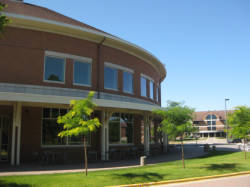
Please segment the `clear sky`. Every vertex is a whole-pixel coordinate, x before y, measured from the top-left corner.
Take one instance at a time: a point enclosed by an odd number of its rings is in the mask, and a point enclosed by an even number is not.
[[[164,63],[167,69],[167,76],[162,85],[162,105],[165,106],[167,100],[184,101],[188,105],[195,108],[197,111],[204,110],[220,110],[224,109],[224,98],[229,98],[229,108],[239,105],[250,105],[250,0],[39,0],[23,0],[26,2],[43,6],[95,27],[124,39],[140,46],[151,52],[160,60]]]

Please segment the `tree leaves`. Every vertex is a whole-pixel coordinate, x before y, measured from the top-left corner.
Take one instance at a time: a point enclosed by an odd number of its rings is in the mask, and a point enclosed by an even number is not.
[[[70,105],[71,109],[68,112],[68,113],[63,116],[59,116],[57,120],[58,124],[63,124],[63,128],[64,130],[57,135],[61,137],[68,136],[77,136],[81,134],[86,135],[92,132],[96,131],[97,128],[101,126],[101,123],[100,123],[98,118],[91,119],[91,114],[93,113],[95,105],[92,101],[93,95],[94,97],[94,92],[90,92],[87,98],[82,100],[74,100],[70,101]]]
[[[1,13],[6,6],[5,4],[0,2],[0,35],[3,33],[4,29],[9,22],[10,24],[10,21],[6,16]]]
[[[250,108],[246,106],[239,106],[235,109],[234,113],[229,114],[228,117],[228,124],[230,127],[229,131],[229,135],[234,137],[235,138],[246,139],[247,137],[250,133]]]
[[[168,102],[168,107],[161,109],[155,110],[154,113],[161,117],[163,119],[161,123],[163,125],[159,128],[165,133],[168,134],[168,135],[171,139],[179,136],[183,136],[185,132],[186,133],[190,133],[196,131],[196,130],[197,129],[192,126],[192,121],[194,110],[194,109],[187,107],[189,106],[184,106],[183,103],[173,102]]]

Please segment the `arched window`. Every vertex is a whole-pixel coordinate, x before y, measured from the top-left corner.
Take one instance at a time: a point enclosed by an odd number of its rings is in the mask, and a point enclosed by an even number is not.
[[[216,115],[209,115],[211,114],[207,115],[206,120],[205,120],[207,123],[207,125],[216,125],[216,121],[217,119]]]
[[[211,115],[207,115],[206,120],[211,120]]]

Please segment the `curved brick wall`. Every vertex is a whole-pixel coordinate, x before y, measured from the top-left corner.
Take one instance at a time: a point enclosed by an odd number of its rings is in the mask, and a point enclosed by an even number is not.
[[[102,45],[100,48],[100,60],[99,79],[97,81],[98,73],[97,67],[98,51],[98,44],[93,42],[66,36],[44,32],[18,28],[8,27],[4,35],[0,40],[0,54],[1,58],[0,69],[0,83],[9,83],[57,87],[70,88],[85,90],[92,90],[96,91],[98,90],[97,86],[99,81],[99,89],[100,92],[115,94],[138,98],[149,101],[156,104],[156,99],[152,100],[148,98],[140,96],[140,77],[141,73],[150,77],[154,80],[155,84],[160,82],[160,76],[152,66],[137,57],[117,49]],[[66,59],[65,84],[43,82],[44,68],[44,61],[45,51],[53,51],[63,53],[91,58],[92,60],[92,83],[91,87],[86,87],[73,85],[73,59]],[[104,62],[108,62],[122,66],[134,70],[134,94],[127,94],[122,92],[122,71],[118,70],[118,91],[106,90],[104,88]],[[155,87],[154,89],[154,97],[156,94]],[[160,105],[161,98],[159,95],[159,103]],[[149,81],[147,85],[149,88]]]

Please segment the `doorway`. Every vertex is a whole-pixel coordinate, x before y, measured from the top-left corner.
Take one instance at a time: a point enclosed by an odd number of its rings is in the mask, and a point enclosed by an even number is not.
[[[10,145],[10,135],[11,125],[10,118],[7,116],[0,116],[0,162],[7,162],[9,161]]]

